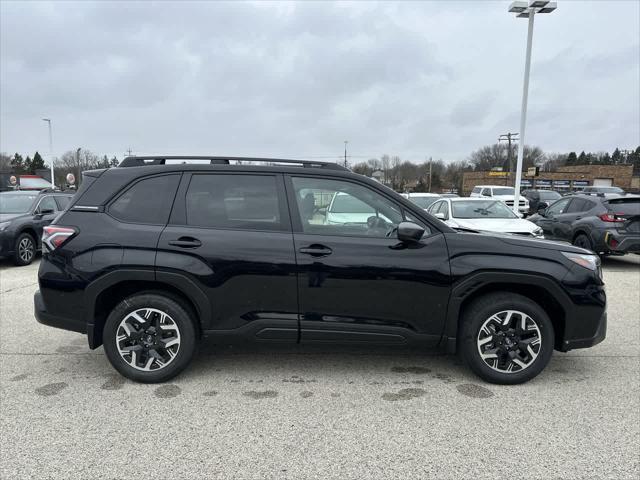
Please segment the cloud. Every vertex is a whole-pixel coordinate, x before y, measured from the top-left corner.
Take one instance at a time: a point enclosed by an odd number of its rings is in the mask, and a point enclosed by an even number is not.
[[[490,2],[327,3],[207,2],[1,2],[0,10],[0,150],[28,152],[47,149],[43,115],[53,118],[56,153],[79,146],[101,153],[121,155],[130,146],[137,153],[208,153],[272,156],[307,156],[337,160],[347,139],[354,162],[387,152],[417,161],[429,156],[450,160],[463,158],[478,146],[493,142],[499,134],[518,129],[526,23],[507,15],[505,4]],[[622,2],[606,9],[597,3],[577,5],[566,2],[553,14],[536,20],[527,138],[547,150],[612,150],[616,146],[631,147],[639,143],[638,54],[639,8],[636,2]]]

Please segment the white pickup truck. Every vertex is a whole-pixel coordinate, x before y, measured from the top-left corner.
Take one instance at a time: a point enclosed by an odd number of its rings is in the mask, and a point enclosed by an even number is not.
[[[513,208],[514,202],[515,190],[513,187],[492,185],[480,185],[474,187],[469,197],[479,197],[492,198],[503,201],[511,208]],[[526,215],[529,211],[529,201],[521,195],[519,199],[518,211],[524,215]]]

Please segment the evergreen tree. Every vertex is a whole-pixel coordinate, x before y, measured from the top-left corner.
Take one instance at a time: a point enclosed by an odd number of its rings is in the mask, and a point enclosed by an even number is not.
[[[35,174],[37,169],[45,169],[46,167],[44,160],[39,153],[39,152],[36,151],[32,160],[31,163],[30,170],[29,168],[30,173]]]
[[[11,161],[11,166],[12,168],[16,174],[21,174],[25,173],[23,157],[20,154],[16,153]]]
[[[31,160],[30,156],[27,156],[23,163],[23,168],[25,173],[31,174],[33,173],[32,170],[31,166],[32,164],[32,158]]]
[[[583,165],[587,163],[587,157],[584,151],[582,151],[578,157],[577,160],[577,164],[579,165]]]
[[[119,162],[116,156],[115,156],[111,159],[110,164],[110,166],[113,167],[117,167],[119,164]]]
[[[569,153],[566,160],[566,165],[575,165],[578,163],[578,159],[575,152],[573,152],[573,151]]]
[[[620,151],[619,148],[616,147],[616,148],[611,156],[611,159],[613,164],[617,164],[622,163],[622,156]]]

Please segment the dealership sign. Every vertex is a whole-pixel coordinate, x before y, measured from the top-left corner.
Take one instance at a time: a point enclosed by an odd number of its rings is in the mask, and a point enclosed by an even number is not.
[[[522,186],[520,187],[532,187],[533,185],[533,181],[529,179],[521,179],[520,185]]]
[[[585,187],[589,185],[589,181],[585,180],[574,180],[573,182],[573,186],[576,187]]]
[[[556,187],[566,187],[568,188],[570,184],[570,181],[568,180],[553,180],[553,186]]]
[[[550,180],[536,179],[536,186],[545,186],[550,187],[552,183],[552,181]]]

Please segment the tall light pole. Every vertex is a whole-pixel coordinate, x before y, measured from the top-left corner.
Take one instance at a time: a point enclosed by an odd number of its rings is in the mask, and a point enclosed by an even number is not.
[[[344,166],[346,169],[347,165],[347,146],[348,142],[346,139],[344,142]]]
[[[48,123],[49,145],[49,155],[51,175],[51,185],[55,190],[54,168],[53,151],[52,134],[52,130],[51,119],[43,118],[42,120]]]
[[[529,83],[531,54],[534,20],[535,15],[541,13],[550,13],[557,8],[556,2],[551,2],[547,0],[531,0],[530,2],[522,1],[514,1],[509,8],[509,12],[518,14],[517,18],[528,18],[528,29],[526,53],[523,90],[521,111],[520,130],[520,139],[518,147],[518,153],[516,170],[514,202],[513,206],[514,212],[518,213],[519,205],[520,190],[523,162],[523,152],[525,141],[525,131]]]

